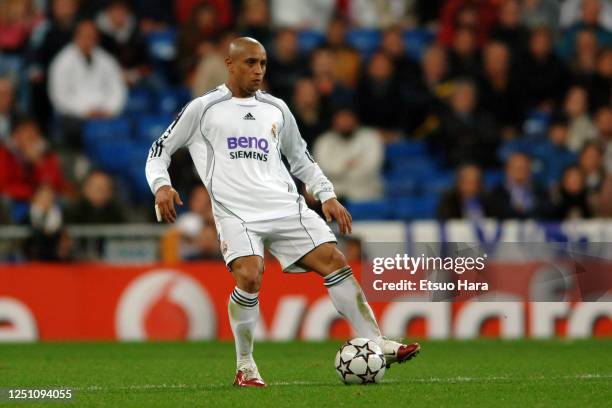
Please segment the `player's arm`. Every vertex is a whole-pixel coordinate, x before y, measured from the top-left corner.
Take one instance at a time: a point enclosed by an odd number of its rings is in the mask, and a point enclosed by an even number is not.
[[[175,204],[181,205],[183,204],[177,191],[172,186],[168,170],[172,155],[178,148],[189,146],[194,136],[199,130],[199,101],[193,101],[181,111],[159,139],[153,143],[148,156],[145,169],[146,177],[151,190],[155,196],[155,203],[159,210],[162,220],[166,222],[174,222],[176,218]]]
[[[291,173],[299,179],[305,184],[307,191],[322,203],[322,210],[328,223],[335,219],[338,224],[341,233],[346,234],[352,233],[352,218],[349,212],[337,201],[332,184],[323,173],[321,169],[307,149],[307,145],[301,136],[295,118],[287,108],[285,112],[286,123],[284,123],[280,139],[281,147],[281,151],[288,161],[290,165]]]

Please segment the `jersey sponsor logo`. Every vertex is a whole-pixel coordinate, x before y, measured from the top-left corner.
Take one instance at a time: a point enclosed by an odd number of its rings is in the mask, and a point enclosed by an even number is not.
[[[249,158],[267,162],[269,150],[269,143],[267,139],[263,138],[241,136],[239,137],[231,137],[227,138],[227,146],[230,151],[230,158],[232,159]],[[239,149],[255,149],[249,151],[241,150]]]
[[[256,120],[254,116],[249,112],[242,118],[245,120]]]

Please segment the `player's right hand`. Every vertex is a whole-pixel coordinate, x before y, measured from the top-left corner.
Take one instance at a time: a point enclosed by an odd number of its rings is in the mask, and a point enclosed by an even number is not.
[[[165,222],[173,223],[176,219],[177,215],[174,205],[175,203],[182,206],[183,203],[177,191],[169,185],[166,185],[161,187],[156,191],[155,196],[155,203],[159,208],[162,219]]]

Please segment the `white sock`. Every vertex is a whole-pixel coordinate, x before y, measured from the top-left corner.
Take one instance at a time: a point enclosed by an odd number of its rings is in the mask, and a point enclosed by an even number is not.
[[[359,337],[367,338],[374,341],[382,348],[383,344],[383,339],[378,324],[358,282],[354,278],[351,268],[347,266],[336,271],[325,277],[324,284],[337,311],[348,320],[353,329]]]
[[[230,296],[228,307],[228,313],[231,327],[234,336],[238,369],[246,365],[254,364],[253,355],[253,339],[255,328],[259,315],[258,293],[249,293],[237,287],[236,286]]]

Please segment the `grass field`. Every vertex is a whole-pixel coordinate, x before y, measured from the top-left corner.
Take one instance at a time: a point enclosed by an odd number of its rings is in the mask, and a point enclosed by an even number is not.
[[[65,402],[68,406],[131,407],[259,407],[342,406],[347,407],[492,406],[499,407],[558,406],[579,407],[612,406],[612,341],[483,341],[461,342],[424,342],[420,356],[412,361],[389,369],[381,385],[347,386],[340,382],[333,368],[333,358],[340,343],[256,343],[256,356],[260,370],[269,384],[267,389],[236,389],[230,385],[234,375],[234,352],[232,343],[82,343],[8,344],[0,345],[0,387],[24,387],[33,388],[65,386],[75,389],[75,401]],[[18,406],[61,406],[65,404],[22,402]]]

